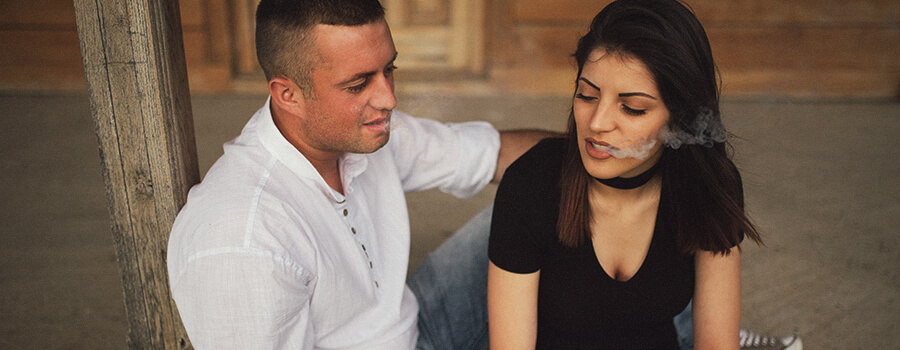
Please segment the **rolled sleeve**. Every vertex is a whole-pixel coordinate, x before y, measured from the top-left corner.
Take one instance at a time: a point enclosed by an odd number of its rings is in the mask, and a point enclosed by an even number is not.
[[[405,191],[410,192],[435,188],[461,198],[468,198],[479,192],[494,178],[500,146],[500,133],[487,122],[472,122],[453,124],[444,124],[431,120],[414,118],[396,111],[396,127],[392,132],[391,150],[397,163]]]

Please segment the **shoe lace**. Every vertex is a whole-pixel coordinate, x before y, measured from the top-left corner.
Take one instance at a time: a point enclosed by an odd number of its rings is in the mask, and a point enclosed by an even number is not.
[[[740,332],[740,347],[757,346],[770,346],[779,345],[780,341],[776,338],[768,336],[761,335],[754,332],[741,329]]]

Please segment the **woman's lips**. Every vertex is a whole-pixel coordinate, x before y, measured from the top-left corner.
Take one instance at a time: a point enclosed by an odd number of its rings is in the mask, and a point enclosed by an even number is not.
[[[585,140],[586,147],[585,147],[588,154],[590,157],[598,159],[606,159],[612,157],[612,153],[616,148],[611,146],[609,143],[602,141],[596,141],[588,139],[589,140]]]

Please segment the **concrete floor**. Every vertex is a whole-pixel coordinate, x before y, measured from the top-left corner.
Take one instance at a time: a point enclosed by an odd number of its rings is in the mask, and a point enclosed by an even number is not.
[[[900,209],[900,104],[891,102],[794,102],[778,100],[729,101],[724,104],[726,127],[742,138],[735,141],[738,162],[745,180],[748,208],[765,235],[767,247],[744,246],[743,326],[764,333],[799,333],[808,349],[900,349],[900,246],[898,240]],[[122,296],[87,95],[49,96],[0,93],[0,258],[0,349],[119,349],[125,347],[125,320]],[[500,128],[537,127],[562,130],[569,102],[559,97],[401,97],[401,110],[446,121],[488,120]],[[431,249],[492,199],[493,186],[471,200],[460,200],[432,191],[409,195],[414,236],[411,266],[417,264]],[[193,103],[201,173],[221,154],[221,144],[237,135],[244,122],[264,101],[264,96],[195,96]]]

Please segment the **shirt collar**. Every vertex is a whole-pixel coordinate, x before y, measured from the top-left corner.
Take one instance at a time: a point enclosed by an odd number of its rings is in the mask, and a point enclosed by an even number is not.
[[[345,196],[331,189],[307,158],[292,145],[280,132],[274,122],[271,110],[271,96],[259,112],[258,119],[258,133],[261,144],[291,171],[300,177],[312,181],[328,197],[338,203],[345,202]],[[345,194],[349,195],[352,191],[351,185],[353,179],[361,174],[367,167],[368,162],[363,154],[344,153],[339,159],[339,163]]]

